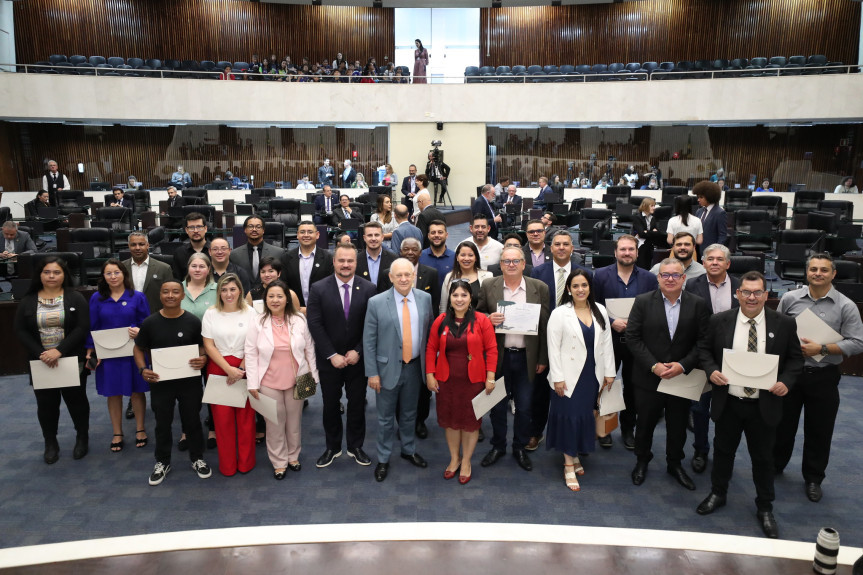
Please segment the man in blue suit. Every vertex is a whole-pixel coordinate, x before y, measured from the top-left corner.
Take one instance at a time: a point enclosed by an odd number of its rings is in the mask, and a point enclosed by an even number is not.
[[[396,409],[399,404],[399,428],[402,458],[421,468],[427,468],[427,462],[416,452],[415,424],[419,394],[425,372],[425,352],[429,329],[432,319],[432,302],[429,294],[412,287],[415,273],[413,263],[401,257],[391,265],[389,275],[393,288],[369,299],[364,325],[363,348],[365,371],[369,386],[377,392],[378,432],[377,442],[378,462],[374,474],[377,482],[386,480],[389,468],[389,460],[393,449]]]
[[[422,233],[417,227],[410,223],[409,218],[409,212],[407,206],[403,205],[396,205],[393,211],[395,219],[398,224],[392,233],[391,242],[391,250],[396,253],[400,253],[401,241],[406,238],[412,237],[418,240],[422,246],[423,238]]]
[[[693,191],[700,206],[695,215],[702,221],[703,239],[701,246],[710,246],[714,244],[725,244],[728,236],[727,223],[727,215],[724,209],[718,204],[722,193],[719,185],[709,181],[700,181],[693,187]],[[705,250],[700,250],[703,256]]]
[[[337,198],[333,197],[331,185],[323,185],[323,195],[316,195],[314,199],[315,213],[314,220],[315,224],[320,225],[326,224],[329,225],[333,224],[333,212],[338,206],[338,202]]]
[[[542,209],[544,210],[546,206],[546,202],[545,195],[553,192],[552,188],[548,185],[548,178],[544,176],[539,178],[538,182],[541,190],[534,201],[534,208]]]

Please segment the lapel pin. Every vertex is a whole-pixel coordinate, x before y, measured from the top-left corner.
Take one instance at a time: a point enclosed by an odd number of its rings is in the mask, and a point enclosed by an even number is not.
[[[363,274],[364,276],[368,276],[368,272],[366,271],[364,271]]]
[[[317,263],[316,262],[315,267],[320,267],[320,265],[321,264]]]
[[[151,277],[153,277],[153,279],[158,279],[158,278],[157,274],[155,274]]]
[[[126,303],[128,302],[125,301],[121,302],[122,307],[123,306],[125,306],[128,304]]]
[[[768,337],[770,338],[774,338],[774,333],[770,332],[769,334],[768,332]]]
[[[75,311],[76,309],[77,308],[71,307],[70,306],[70,311]]]
[[[183,337],[183,332],[181,331],[182,332],[178,332],[177,337]]]

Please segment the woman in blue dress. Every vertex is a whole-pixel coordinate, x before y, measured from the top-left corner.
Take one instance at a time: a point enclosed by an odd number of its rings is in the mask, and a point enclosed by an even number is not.
[[[595,450],[596,429],[594,412],[601,381],[603,388],[611,388],[616,373],[611,334],[611,325],[605,308],[593,300],[591,280],[584,269],[573,269],[566,281],[567,288],[562,295],[560,304],[551,314],[547,327],[547,337],[549,357],[549,372],[548,381],[555,393],[551,394],[547,435],[547,449],[556,449],[564,453],[564,476],[567,487],[572,491],[579,491],[580,487],[576,476],[584,474],[584,469],[578,457],[578,453],[589,453]]]
[[[131,276],[119,259],[111,258],[103,264],[97,290],[90,298],[90,331],[126,328],[130,339],[137,337],[139,327],[142,321],[150,315],[149,305],[145,294],[134,290]],[[98,359],[96,370],[96,387],[99,395],[107,397],[108,409],[114,433],[110,447],[112,452],[122,451],[124,446],[122,423],[123,396],[130,396],[136,419],[136,447],[141,448],[147,444],[148,438],[145,428],[145,392],[150,389],[139,373],[132,356],[125,357]],[[86,358],[97,356],[92,334],[88,334]]]

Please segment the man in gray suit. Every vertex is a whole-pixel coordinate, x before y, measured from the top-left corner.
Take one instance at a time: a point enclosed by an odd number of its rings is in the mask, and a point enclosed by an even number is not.
[[[432,320],[432,304],[430,295],[412,287],[414,280],[414,265],[409,261],[400,257],[390,267],[389,275],[393,288],[369,299],[364,326],[363,351],[365,370],[369,387],[377,392],[378,432],[377,442],[378,462],[374,472],[375,478],[379,483],[386,479],[393,446],[396,409],[399,404],[399,428],[402,458],[421,468],[427,468],[427,463],[415,450],[415,424],[419,394],[425,372],[425,352],[429,327]]]
[[[423,237],[421,231],[415,226],[408,221],[408,207],[401,205],[397,205],[393,211],[396,221],[398,225],[392,233],[391,242],[391,250],[396,253],[400,252],[401,241],[407,237],[411,237],[416,238],[422,245]]]
[[[20,254],[36,252],[37,250],[35,244],[29,234],[23,231],[19,231],[16,223],[10,220],[3,223],[2,230],[4,238],[4,245],[2,253],[0,253],[0,260],[5,261],[15,261],[11,259]],[[13,263],[8,263],[8,274],[13,276],[15,272]]]
[[[161,310],[160,290],[162,283],[173,278],[173,271],[168,264],[150,257],[148,237],[143,231],[132,231],[128,237],[128,246],[132,257],[123,262],[132,279],[135,290],[144,293],[147,298],[151,314]]]
[[[244,232],[247,239],[247,243],[232,250],[230,254],[230,262],[247,271],[253,287],[259,286],[261,282],[259,274],[259,262],[266,257],[273,257],[277,259],[282,259],[285,253],[283,249],[263,242],[264,228],[264,221],[258,216],[249,216],[244,223]]]

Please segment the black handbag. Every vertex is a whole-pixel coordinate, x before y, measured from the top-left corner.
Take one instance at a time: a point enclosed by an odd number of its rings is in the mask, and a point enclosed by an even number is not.
[[[296,384],[293,393],[293,398],[296,400],[304,400],[315,395],[317,387],[317,384],[311,372],[301,375],[296,378]]]

